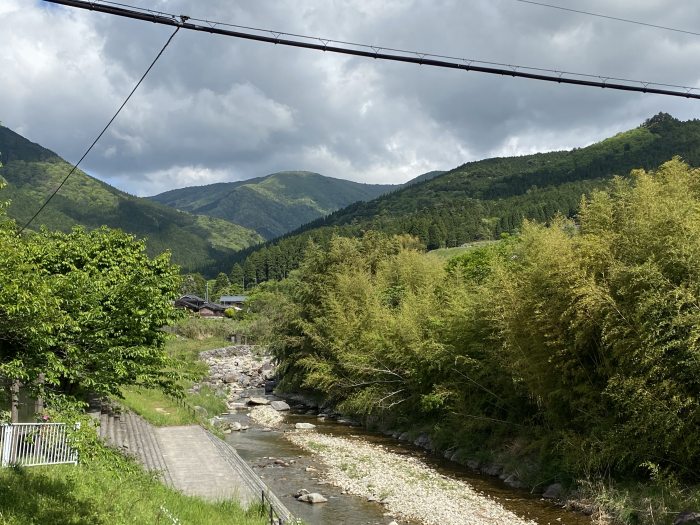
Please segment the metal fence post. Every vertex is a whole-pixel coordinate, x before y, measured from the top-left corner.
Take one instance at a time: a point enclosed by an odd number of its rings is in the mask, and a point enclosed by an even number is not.
[[[13,429],[12,425],[3,425],[3,443],[1,457],[1,463],[2,467],[7,467],[10,462],[12,448],[13,438]]]

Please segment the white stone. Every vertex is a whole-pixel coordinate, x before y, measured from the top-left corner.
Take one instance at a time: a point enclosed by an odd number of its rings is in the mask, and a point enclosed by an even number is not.
[[[295,424],[295,428],[298,430],[309,430],[313,429],[317,426],[316,425],[309,423],[304,422],[300,422]]]

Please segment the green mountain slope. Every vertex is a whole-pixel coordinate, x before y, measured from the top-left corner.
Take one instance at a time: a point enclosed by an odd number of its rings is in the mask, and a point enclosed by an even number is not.
[[[32,225],[33,229],[45,224],[50,229],[66,231],[77,224],[92,228],[104,225],[122,229],[146,240],[151,255],[169,249],[173,252],[173,260],[189,271],[208,271],[236,251],[261,241],[261,237],[253,231],[224,220],[197,216],[181,212],[148,200],[131,196],[77,170]],[[11,199],[8,214],[23,225],[71,169],[70,165],[53,152],[34,143],[7,128],[0,126],[0,149],[3,164],[0,175],[8,184],[0,195],[3,200]]]
[[[304,224],[355,202],[370,200],[396,187],[392,185],[378,185],[364,184],[328,177],[315,173],[300,171],[286,171],[248,180],[172,190],[149,198],[155,201],[185,211],[225,219],[252,229],[268,239],[279,236]]]
[[[412,184],[368,202],[356,203],[304,226],[280,239],[261,247],[242,251],[230,262],[245,263],[247,282],[264,280],[285,274],[296,265],[310,239],[323,244],[334,234],[353,235],[372,229],[392,234],[406,233],[417,236],[430,249],[457,246],[470,241],[494,238],[518,228],[524,218],[545,221],[557,214],[573,215],[582,195],[604,184],[614,175],[626,176],[635,168],[654,169],[677,154],[692,165],[700,165],[700,120],[682,122],[666,114],[659,114],[638,127],[584,148],[507,158],[494,158],[468,163],[441,175]]]

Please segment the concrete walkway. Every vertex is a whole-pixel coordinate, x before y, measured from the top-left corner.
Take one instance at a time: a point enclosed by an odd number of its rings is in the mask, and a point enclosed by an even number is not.
[[[210,500],[236,499],[246,508],[260,496],[253,493],[242,476],[227,459],[220,448],[215,445],[205,430],[199,426],[155,427],[155,434],[165,463],[174,487],[186,494],[198,496]],[[225,447],[231,447],[222,442]]]
[[[126,412],[119,415],[103,414],[99,415],[100,423],[100,435],[111,445],[136,457],[147,470],[158,472],[165,483],[188,495],[198,496],[208,500],[236,499],[245,507],[260,499],[259,493],[245,476],[247,472],[239,466],[243,462],[232,447],[198,426],[154,427],[138,416],[130,412]]]

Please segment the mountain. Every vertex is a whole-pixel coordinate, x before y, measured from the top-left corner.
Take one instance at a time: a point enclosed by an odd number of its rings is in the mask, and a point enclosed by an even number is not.
[[[122,229],[141,238],[146,238],[148,250],[152,255],[170,249],[173,255],[173,261],[188,271],[201,271],[209,273],[211,268],[238,250],[263,241],[256,232],[224,220],[181,212],[155,202],[129,195],[80,171],[76,170],[60,191],[32,224],[32,229],[44,225],[51,229],[66,231],[77,225],[93,228],[103,225]],[[55,153],[27,139],[7,128],[0,126],[0,150],[3,165],[0,169],[0,178],[7,182],[7,187],[0,191],[0,200],[11,200],[7,213],[21,225],[28,220],[71,169],[70,165]]]
[[[286,171],[243,181],[222,183],[171,190],[152,197],[151,200],[185,211],[228,220],[254,230],[267,239],[278,237],[308,222],[323,216],[357,201],[368,201],[398,186],[365,184],[323,176],[317,173],[301,171]]]
[[[497,238],[501,233],[516,230],[525,218],[546,222],[558,213],[571,216],[576,212],[581,196],[603,186],[615,175],[626,176],[635,168],[654,169],[677,154],[694,167],[700,165],[700,120],[682,122],[667,114],[660,113],[638,127],[584,148],[505,158],[494,158],[468,163],[434,177],[407,184],[399,189],[368,202],[358,202],[306,225],[265,246],[242,250],[230,263],[244,263],[247,282],[264,280],[285,275],[298,264],[310,239],[323,245],[333,234],[357,236],[370,229],[392,234],[408,233],[417,237],[430,249],[457,246],[470,241]]]
[[[418,176],[410,180],[401,186],[408,186],[416,183],[425,181],[430,180],[436,177],[447,172],[444,171],[435,170],[437,171],[431,171]]]

